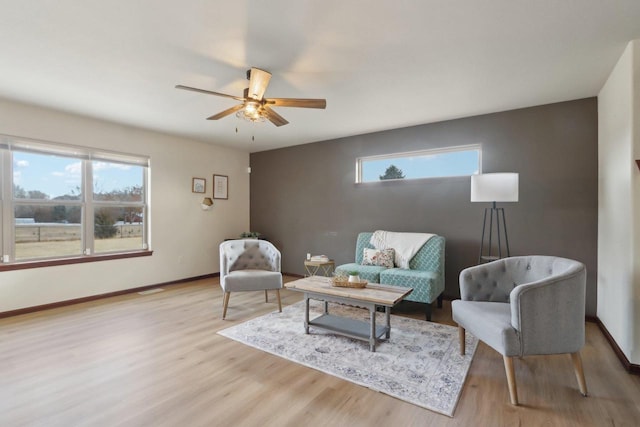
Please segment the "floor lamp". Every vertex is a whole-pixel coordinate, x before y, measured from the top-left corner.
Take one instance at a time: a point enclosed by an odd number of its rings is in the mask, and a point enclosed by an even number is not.
[[[510,257],[510,251],[504,209],[496,207],[497,202],[518,202],[518,185],[519,177],[518,173],[490,173],[486,174],[471,175],[471,202],[488,202],[493,203],[491,207],[485,208],[484,215],[480,250],[478,264],[502,258],[503,256],[503,239],[506,252],[506,256]],[[497,255],[492,255],[493,249],[494,221],[497,237]],[[485,253],[485,238],[488,238],[488,253]],[[488,224],[488,234],[487,231],[487,222]]]

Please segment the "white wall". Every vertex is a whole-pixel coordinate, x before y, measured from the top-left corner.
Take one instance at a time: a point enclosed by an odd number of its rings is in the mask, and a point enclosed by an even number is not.
[[[598,302],[597,315],[631,363],[640,364],[640,252],[640,172],[634,160],[640,158],[640,61],[640,39],[629,43],[598,96],[599,154],[598,223]]]
[[[4,100],[0,100],[0,133],[76,145],[94,147],[129,153],[151,156],[151,220],[150,224],[152,256],[90,263],[0,272],[0,312],[133,288],[219,272],[218,246],[225,238],[234,237],[249,229],[249,154],[200,142]],[[214,173],[229,176],[229,200],[215,200],[212,211],[202,211],[200,205],[203,195],[191,193],[192,176],[207,178],[207,196],[211,197],[212,177]]]

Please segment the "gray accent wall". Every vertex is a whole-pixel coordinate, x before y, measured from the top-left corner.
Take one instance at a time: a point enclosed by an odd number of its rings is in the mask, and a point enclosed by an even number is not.
[[[436,233],[446,238],[446,296],[459,297],[458,276],[463,268],[477,264],[484,208],[491,204],[470,202],[470,177],[463,177],[392,181],[355,184],[355,164],[358,157],[473,144],[482,144],[482,172],[516,172],[520,174],[519,202],[498,204],[505,208],[511,255],[539,254],[560,256],[579,260],[587,265],[587,315],[596,315],[598,166],[597,161],[597,98],[577,100],[354,136],[251,154],[250,201],[251,230],[264,234],[282,251],[282,272],[304,274],[303,261],[307,253],[327,255],[339,264],[353,262],[357,234],[362,231],[381,230]]]

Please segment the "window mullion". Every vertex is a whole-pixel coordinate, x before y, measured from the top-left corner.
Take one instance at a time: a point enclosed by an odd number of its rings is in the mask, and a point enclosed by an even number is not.
[[[83,220],[84,224],[83,233],[83,254],[88,255],[95,253],[94,246],[94,214],[95,210],[93,202],[94,197],[93,192],[93,170],[91,161],[83,160],[83,199],[84,203],[83,213],[84,217]]]
[[[148,167],[143,169],[143,189],[144,187],[143,200],[144,205],[143,212],[143,249],[150,249],[150,217],[149,213],[150,197],[150,170]]]
[[[2,173],[2,177],[0,181],[2,185],[0,198],[2,199],[2,221],[0,233],[1,238],[2,262],[9,262],[13,260],[14,256],[14,247],[13,236],[14,230],[13,225],[14,219],[12,193],[12,185],[13,181],[12,176],[12,153],[7,150],[3,150],[0,154],[0,158],[2,162],[0,169]]]

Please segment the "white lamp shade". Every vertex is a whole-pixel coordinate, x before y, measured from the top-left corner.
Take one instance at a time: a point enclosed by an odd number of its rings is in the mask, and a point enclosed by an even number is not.
[[[488,174],[471,175],[471,202],[518,202],[518,195],[519,173],[488,173]]]

